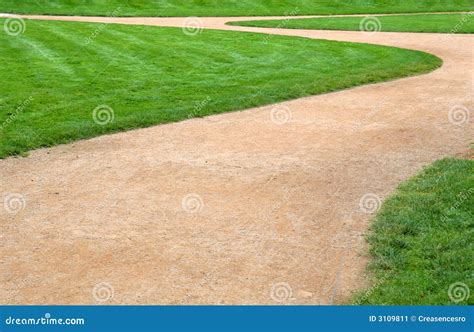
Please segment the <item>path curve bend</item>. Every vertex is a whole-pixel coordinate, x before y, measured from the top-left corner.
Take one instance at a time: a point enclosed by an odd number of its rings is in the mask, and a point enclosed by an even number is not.
[[[100,294],[109,294],[106,304],[323,304],[344,302],[365,283],[364,269],[368,259],[364,239],[374,207],[401,182],[435,160],[465,152],[474,137],[471,119],[453,119],[453,109],[469,114],[473,110],[474,36],[419,33],[384,33],[368,34],[360,32],[266,29],[224,25],[229,21],[265,18],[234,17],[230,18],[200,18],[204,28],[246,31],[388,45],[425,51],[439,56],[445,62],[441,68],[429,74],[285,102],[280,104],[125,132],[34,151],[29,157],[0,160],[0,193],[22,193],[22,210],[14,215],[0,208],[0,302],[23,304],[93,304],[101,302]],[[182,27],[183,18],[25,17],[30,18]],[[271,121],[272,109],[283,106],[292,115],[284,126]]]

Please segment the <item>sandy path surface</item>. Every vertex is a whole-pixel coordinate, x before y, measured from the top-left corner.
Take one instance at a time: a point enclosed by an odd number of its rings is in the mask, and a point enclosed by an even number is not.
[[[368,259],[363,236],[378,203],[400,183],[436,159],[463,153],[474,137],[472,122],[468,117],[473,108],[474,35],[461,35],[345,32],[267,29],[225,26],[224,22],[251,18],[201,18],[203,28],[250,31],[389,45],[421,50],[435,54],[445,60],[442,68],[426,75],[290,101],[285,103],[105,136],[32,152],[29,157],[0,160],[0,194],[11,207],[0,210],[0,302],[26,304],[83,304],[94,303],[117,304],[279,304],[325,304],[346,301],[355,290],[365,284],[364,268]],[[173,26],[181,26],[184,18],[96,18],[56,17],[53,19]]]

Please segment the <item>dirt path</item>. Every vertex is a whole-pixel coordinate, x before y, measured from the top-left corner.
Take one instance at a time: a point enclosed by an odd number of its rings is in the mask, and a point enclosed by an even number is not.
[[[202,18],[203,26],[209,28],[250,31],[391,45],[428,51],[442,58],[445,66],[426,75],[291,101],[276,105],[111,135],[32,152],[29,157],[0,160],[0,194],[11,207],[0,210],[0,302],[28,304],[86,304],[91,303],[122,304],[198,304],[335,303],[347,300],[353,291],[364,285],[364,269],[367,259],[363,237],[375,206],[401,182],[434,160],[464,152],[474,137],[472,122],[467,117],[473,108],[474,35],[379,33],[289,30],[234,27],[223,25],[227,21],[249,18]],[[79,18],[86,21],[181,26],[184,18]],[[76,16],[56,19],[80,20]]]

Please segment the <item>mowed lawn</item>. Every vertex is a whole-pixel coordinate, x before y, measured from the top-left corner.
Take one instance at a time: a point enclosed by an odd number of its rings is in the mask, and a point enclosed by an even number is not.
[[[372,225],[369,241],[373,258],[370,269],[374,278],[371,288],[359,293],[354,303],[369,304],[423,305],[474,304],[474,296],[467,297],[474,287],[474,160],[445,159],[435,163],[413,178],[401,185],[398,189],[383,205]]]
[[[143,26],[107,25],[67,22],[33,21],[27,20],[25,33],[18,36],[0,34],[0,53],[2,85],[0,104],[0,157],[19,154],[35,148],[69,142],[102,134],[247,108],[351,87],[363,84],[383,81],[430,71],[442,65],[439,58],[422,52],[379,46],[237,32],[204,30],[196,36],[186,35],[180,28],[163,28]],[[100,105],[106,105],[113,110],[113,120],[102,125],[93,120],[93,110]]]
[[[350,17],[328,18],[312,18],[281,20],[264,20],[233,22],[228,24],[233,25],[259,27],[274,27],[294,29],[344,30],[380,31],[405,32],[423,32],[446,33],[474,33],[474,15],[471,13],[463,14],[444,14],[410,15],[380,16],[370,17]]]
[[[263,15],[287,15],[291,13],[295,15],[324,14],[377,13],[429,12],[438,11],[469,11],[473,10],[472,0],[352,0],[226,0],[137,0],[130,1],[118,0],[20,0],[1,0],[0,5],[0,12],[19,13],[78,15],[109,15],[119,9],[119,16],[235,16],[244,15],[248,16]]]

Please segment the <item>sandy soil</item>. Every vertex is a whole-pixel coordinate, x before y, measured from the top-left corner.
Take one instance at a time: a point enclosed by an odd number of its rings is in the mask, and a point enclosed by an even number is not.
[[[443,67],[430,74],[291,101],[275,105],[106,136],[32,152],[29,157],[0,160],[0,193],[6,204],[0,211],[0,303],[37,304],[219,304],[315,304],[339,303],[348,299],[352,292],[366,284],[364,269],[368,259],[363,236],[379,203],[402,181],[436,159],[465,152],[474,135],[469,112],[473,110],[474,35],[383,33],[287,30],[234,27],[223,25],[227,21],[250,18],[201,18],[204,28],[251,31],[398,46],[430,52],[444,59]],[[95,18],[57,17],[53,19],[175,26],[181,26],[185,18]]]

